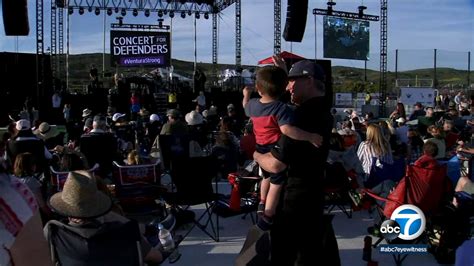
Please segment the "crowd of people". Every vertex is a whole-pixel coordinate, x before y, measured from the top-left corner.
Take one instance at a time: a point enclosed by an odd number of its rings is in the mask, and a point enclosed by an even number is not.
[[[413,114],[406,114],[404,103],[399,103],[387,119],[377,119],[370,112],[362,119],[356,111],[347,110],[347,117],[342,118],[332,111],[332,92],[324,85],[328,78],[320,66],[309,60],[298,61],[288,70],[283,60],[275,55],[274,65],[257,70],[255,88],[244,87],[242,106],[229,102],[223,111],[207,100],[205,91],[199,91],[194,100],[194,109],[182,109],[173,98],[172,105],[164,114],[150,112],[142,106],[139,94],[130,92],[130,112],[118,112],[112,104],[104,114],[88,108],[82,110],[80,123],[72,123],[70,104],[61,104],[57,94],[52,96],[55,110],[62,110],[66,133],[45,121],[22,119],[12,122],[2,139],[0,208],[9,212],[0,218],[1,239],[4,249],[0,250],[1,265],[31,265],[29,258],[35,260],[34,265],[49,265],[51,261],[79,261],[87,255],[99,265],[115,251],[105,247],[99,253],[90,254],[85,250],[80,250],[81,257],[63,251],[55,254],[48,252],[47,242],[61,243],[51,232],[58,225],[47,221],[58,219],[58,215],[68,218],[61,225],[88,239],[107,226],[134,226],[112,202],[106,183],[114,183],[113,161],[128,165],[137,165],[160,161],[162,170],[166,169],[161,151],[160,136],[171,135],[189,139],[189,157],[213,156],[219,160],[217,178],[223,179],[250,161],[256,161],[260,167],[263,179],[261,184],[258,228],[271,234],[271,261],[276,265],[313,265],[318,255],[314,250],[320,250],[333,255],[334,263],[338,264],[338,252],[330,222],[324,215],[324,185],[328,178],[325,173],[328,164],[340,162],[346,172],[355,171],[359,187],[377,187],[378,182],[370,183],[372,171],[378,167],[400,161],[422,165],[441,163],[461,152],[465,155],[474,153],[471,146],[473,101],[460,93],[450,102],[440,100],[434,107],[415,104]],[[149,244],[142,234],[138,236],[141,259],[152,264],[162,262],[167,255]],[[61,192],[50,184],[50,168],[70,172]],[[459,190],[474,194],[472,176],[462,176],[454,186]],[[292,108],[278,99],[285,92],[290,94]],[[86,170],[97,164],[99,168],[94,176]],[[45,238],[41,237],[41,221],[45,227]],[[307,219],[308,209],[312,209],[312,219]],[[33,251],[38,257],[22,255]],[[306,245],[308,239],[312,239],[313,246]],[[114,259],[114,265],[126,265]],[[91,80],[95,77],[91,70]],[[386,192],[396,185],[392,184]]]

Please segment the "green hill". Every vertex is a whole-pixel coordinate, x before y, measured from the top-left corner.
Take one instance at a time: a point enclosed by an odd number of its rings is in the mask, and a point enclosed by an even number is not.
[[[365,69],[341,66],[332,66],[332,75],[335,92],[362,92],[369,91],[374,92],[378,91],[379,83],[379,72],[373,70],[367,69],[367,82],[364,82],[365,77],[364,70]],[[72,87],[77,87],[87,83],[89,79],[88,73],[91,64],[95,64],[101,73],[103,57],[101,53],[93,54],[69,55],[70,83]],[[436,73],[438,81],[438,87],[445,87],[466,88],[468,72],[465,70],[460,70],[448,68],[438,68]],[[403,79],[405,83],[410,82],[411,87],[418,80],[418,85],[423,85],[423,81],[433,80],[434,73],[434,69],[418,69],[409,71],[401,71],[397,73],[397,79]],[[193,71],[193,62],[184,61],[173,59],[174,72],[187,77],[191,78]],[[138,75],[148,73],[155,68],[151,67],[143,67],[127,68],[119,67],[118,71],[127,75]],[[395,92],[396,88],[394,72],[387,72],[388,92]],[[116,68],[110,66],[110,54],[105,54],[105,70],[106,76],[111,76],[116,72]],[[208,63],[197,63],[198,67],[203,70],[209,78],[212,72],[212,64]],[[229,68],[233,69],[235,65],[227,64],[219,64],[217,69],[222,70]],[[248,68],[252,69],[257,66],[243,66],[243,68]],[[105,87],[110,82],[110,78],[106,79]],[[471,79],[474,79],[473,71],[471,71]]]

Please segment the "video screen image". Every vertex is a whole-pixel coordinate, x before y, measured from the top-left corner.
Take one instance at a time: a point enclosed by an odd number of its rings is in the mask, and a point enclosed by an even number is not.
[[[324,16],[324,57],[329,58],[351,59],[360,60],[369,60],[369,22],[328,16]]]

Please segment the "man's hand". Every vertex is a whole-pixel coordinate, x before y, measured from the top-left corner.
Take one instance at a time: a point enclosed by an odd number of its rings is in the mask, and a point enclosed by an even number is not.
[[[312,136],[310,141],[314,146],[319,147],[321,146],[323,141],[323,137],[320,135],[316,133],[313,133],[311,134]]]
[[[288,70],[285,62],[281,56],[277,55],[273,55],[272,58],[273,64],[278,67],[282,69],[287,73],[288,73]]]

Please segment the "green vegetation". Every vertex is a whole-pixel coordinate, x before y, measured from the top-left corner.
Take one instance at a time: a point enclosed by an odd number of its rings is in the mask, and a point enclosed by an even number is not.
[[[364,82],[364,69],[358,68],[339,66],[334,66],[332,69],[332,75],[335,92],[377,92],[379,87],[379,72],[367,69],[367,82]],[[69,58],[71,87],[81,86],[87,83],[89,79],[88,72],[91,64],[95,64],[100,72],[102,69],[102,53],[96,53],[90,54],[70,55]],[[448,68],[437,68],[438,87],[444,87],[463,88],[467,87],[467,71]],[[415,84],[415,80],[432,80],[434,73],[433,69],[419,69],[417,70],[398,72],[396,78],[410,80],[411,84]],[[189,62],[173,59],[174,72],[187,77],[191,78],[193,71],[193,62]],[[137,67],[135,68],[118,68],[119,72],[127,76],[149,73],[154,67]],[[110,57],[108,53],[105,56],[105,70],[106,76],[112,76],[116,72],[116,68],[110,65]],[[388,72],[387,76],[388,92],[395,92],[395,72]],[[212,64],[208,63],[198,63],[198,68],[202,69],[209,78],[212,72]],[[233,69],[235,65],[225,64],[218,64],[218,70]],[[243,68],[253,69],[256,66],[243,66]],[[474,79],[473,71],[471,71],[471,79]]]

